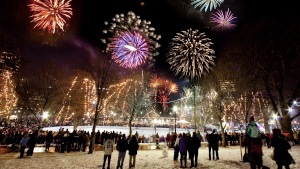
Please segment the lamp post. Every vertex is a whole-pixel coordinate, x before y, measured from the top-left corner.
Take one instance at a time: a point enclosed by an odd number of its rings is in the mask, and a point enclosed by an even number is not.
[[[175,115],[175,136],[176,134],[176,117],[177,119],[176,114],[177,110],[177,106],[174,106],[173,111],[174,109]]]

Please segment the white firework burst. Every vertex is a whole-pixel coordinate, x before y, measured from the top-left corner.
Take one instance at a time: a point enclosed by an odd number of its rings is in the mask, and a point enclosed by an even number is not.
[[[159,35],[155,34],[155,28],[150,26],[151,25],[151,21],[143,20],[137,15],[134,12],[130,11],[127,14],[127,16],[123,14],[117,14],[112,18],[112,22],[110,24],[106,21],[105,20],[104,25],[106,25],[110,28],[103,30],[103,34],[108,34],[108,39],[101,39],[101,40],[104,44],[108,43],[108,50],[110,50],[109,48],[109,44],[112,40],[112,37],[121,34],[125,32],[139,32],[147,42],[149,50],[149,57],[150,65],[151,67],[154,63],[155,59],[154,60],[154,56],[157,56],[159,54],[156,49],[160,47],[160,45],[157,41],[161,39],[161,35]]]
[[[200,11],[202,11],[204,8],[205,13],[209,7],[210,11],[214,8],[215,9],[219,6],[225,1],[223,0],[191,0],[191,5],[195,6],[193,7],[195,8],[200,7]]]
[[[175,36],[170,44],[170,49],[168,55],[167,62],[171,65],[170,70],[175,71],[175,75],[181,74],[181,78],[185,77],[191,80],[197,79],[201,77],[201,75],[207,73],[211,69],[211,65],[214,65],[214,60],[215,56],[214,55],[215,51],[209,47],[213,44],[210,39],[206,37],[205,33],[201,33],[197,30],[188,29],[187,31],[183,31]]]

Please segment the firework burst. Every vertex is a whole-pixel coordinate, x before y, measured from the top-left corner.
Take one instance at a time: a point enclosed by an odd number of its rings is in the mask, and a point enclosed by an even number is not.
[[[169,99],[170,94],[175,93],[179,90],[178,89],[177,85],[168,80],[160,80],[160,85],[158,89],[158,97],[160,102],[162,102],[162,106],[163,106],[165,110],[169,107],[168,106],[166,102],[167,102],[171,99]]]
[[[112,41],[109,45],[109,47],[112,51],[112,57],[120,66],[125,67],[134,68],[144,63],[147,59],[149,55],[148,46],[146,41],[140,33],[133,31],[134,32],[125,31],[127,32],[122,32],[114,36],[113,40]]]
[[[237,17],[234,17],[232,13],[230,11],[228,7],[228,10],[225,12],[218,10],[214,15],[213,13],[210,19],[210,22],[214,23],[218,23],[217,24],[215,27],[216,29],[221,31],[230,30],[234,29],[237,25],[235,24]]]
[[[162,85],[162,80],[156,76],[158,75],[156,74],[154,75],[153,75],[152,79],[150,81],[150,86],[155,89]]]
[[[210,47],[213,43],[206,37],[205,33],[201,33],[197,30],[193,31],[192,29],[188,29],[187,31],[183,31],[175,36],[170,44],[170,49],[168,55],[167,62],[171,65],[170,69],[177,75],[181,72],[181,77],[186,77],[191,80],[199,78],[203,74],[207,72],[211,69],[211,65],[213,65],[215,56],[212,54],[216,53]]]
[[[160,45],[157,41],[161,38],[161,36],[154,33],[155,29],[155,28],[151,27],[151,21],[143,20],[141,20],[140,16],[136,15],[132,12],[128,12],[127,17],[123,14],[116,14],[115,16],[112,20],[108,29],[104,29],[103,32],[104,34],[108,34],[108,42],[106,39],[102,39],[103,44],[108,44],[108,50],[112,50],[114,51],[119,50],[121,51],[123,49],[116,49],[117,46],[113,45],[109,45],[115,40],[117,36],[124,35],[124,32],[129,33],[127,32],[131,32],[131,34],[139,34],[139,38],[144,41],[148,49],[144,53],[147,54],[147,58],[143,57],[144,58],[143,63],[147,60],[151,61],[149,63],[151,67],[153,65],[155,61],[154,57],[158,55],[159,54],[156,49],[160,47]],[[131,62],[129,62],[125,63],[121,62],[118,62],[121,66],[126,67],[136,67],[132,65],[128,65],[126,64]],[[127,52],[128,56],[125,57],[130,57],[135,56],[130,54],[133,52]],[[127,46],[129,50],[134,50],[136,49],[129,46]],[[104,21],[104,25],[109,25],[109,23]],[[142,48],[145,50],[147,48]],[[109,37],[114,37],[112,38]]]
[[[224,0],[192,0],[191,3],[192,6],[193,4],[194,8],[200,7],[200,11],[202,11],[204,8],[205,13],[209,7],[210,11],[214,8],[215,10],[219,5],[220,7],[221,2],[222,4]]]
[[[66,20],[70,19],[72,14],[72,9],[70,4],[71,0],[33,0],[33,3],[29,4],[28,6],[33,13],[33,15],[31,15],[32,21],[30,21],[35,23],[35,24],[34,28],[39,27],[40,29],[47,30],[51,33],[53,34],[55,33],[57,28],[62,30],[63,31],[66,24]]]

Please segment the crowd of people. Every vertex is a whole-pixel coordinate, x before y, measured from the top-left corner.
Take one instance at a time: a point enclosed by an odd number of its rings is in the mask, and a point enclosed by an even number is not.
[[[139,143],[154,143],[158,144],[164,141],[168,147],[174,148],[174,160],[178,161],[179,153],[181,167],[187,167],[187,159],[191,160],[191,167],[197,167],[198,159],[198,150],[201,146],[201,142],[208,142],[208,154],[209,160],[219,160],[219,147],[222,143],[222,134],[215,129],[210,132],[204,134],[199,132],[176,133],[172,132],[167,134],[166,137],[157,135],[147,136],[136,133],[130,137],[128,137],[120,132],[97,131],[95,135],[95,142],[92,144],[99,144],[103,145],[104,153],[104,158],[103,169],[107,163],[108,169],[110,166],[111,154],[113,151],[114,144],[119,152],[117,168],[122,168],[125,155],[127,150],[129,150],[130,160],[130,167],[134,167]],[[91,134],[83,130],[70,132],[62,128],[57,132],[39,130],[36,124],[30,122],[25,125],[16,120],[8,121],[5,119],[0,119],[0,143],[3,145],[11,145],[20,152],[20,158],[24,157],[26,146],[28,149],[25,156],[32,156],[36,144],[45,144],[45,151],[49,152],[52,146],[56,151],[61,153],[73,151],[81,151],[85,152],[91,140]],[[246,129],[245,133],[225,132],[225,145],[231,145],[240,144],[246,147],[246,152],[244,156],[244,161],[249,161],[252,169],[263,167],[262,154],[262,147],[266,146],[269,148],[274,147],[274,154],[273,158],[276,162],[279,169],[284,166],[288,169],[290,164],[294,161],[288,151],[291,147],[286,138],[279,129],[273,129],[272,134],[260,132],[252,116]],[[293,134],[290,139],[295,143],[299,143],[299,130],[293,130]]]

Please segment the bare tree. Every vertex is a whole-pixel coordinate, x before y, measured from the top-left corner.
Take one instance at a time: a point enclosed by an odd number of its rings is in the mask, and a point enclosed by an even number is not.
[[[300,37],[296,28],[300,24],[292,21],[288,26],[282,25],[281,21],[265,18],[257,23],[251,23],[251,29],[248,25],[244,27],[240,33],[233,37],[232,41],[229,42],[232,48],[240,49],[233,58],[240,59],[247,59],[249,62],[248,66],[253,66],[253,71],[257,72],[257,76],[253,76],[252,79],[256,81],[256,85],[264,89],[264,92],[268,97],[273,110],[281,118],[279,118],[282,130],[286,133],[291,133],[291,124],[292,120],[299,116],[300,112],[289,112],[288,108],[292,106],[294,100],[296,100],[299,95],[300,89],[300,79],[296,77],[299,70],[299,41]]]
[[[38,120],[39,128],[41,128],[42,116],[46,111],[50,115],[54,115],[60,108],[62,104],[62,100],[65,92],[64,87],[67,72],[67,68],[58,65],[52,61],[47,64],[42,70],[34,72],[23,72],[17,82],[16,91],[19,97],[18,105],[22,110],[27,112]]]
[[[203,130],[208,123],[211,122],[212,112],[210,99],[207,96],[207,92],[205,87],[197,86],[196,86],[192,88],[183,87],[183,93],[181,94],[181,98],[184,98],[178,103],[179,111],[182,114],[188,114],[187,111],[189,111],[194,103],[195,103],[196,107],[196,113],[191,116],[192,117],[186,116],[187,121],[188,120],[194,122],[194,126]],[[196,91],[195,95],[194,96],[194,91]]]
[[[106,98],[109,85],[115,77],[110,75],[114,72],[110,69],[112,62],[112,61],[110,53],[103,52],[99,52],[98,56],[91,56],[89,57],[89,61],[87,65],[82,65],[81,63],[81,70],[86,73],[86,77],[93,80],[95,83],[95,93],[96,97],[95,104],[95,111],[94,115],[92,119],[93,121],[93,125],[90,142],[89,150],[89,154],[92,154],[94,149],[94,144],[96,131],[95,130],[100,118],[100,114],[103,110],[105,108],[104,99]]]

